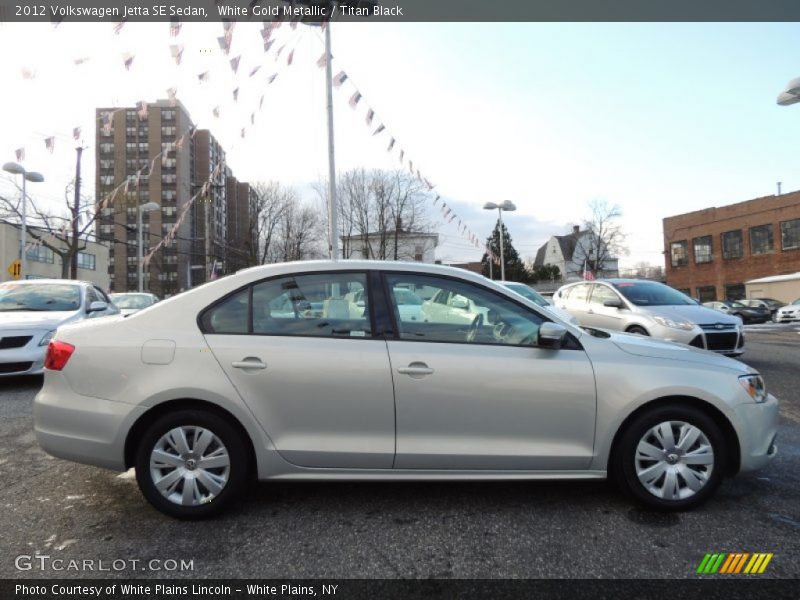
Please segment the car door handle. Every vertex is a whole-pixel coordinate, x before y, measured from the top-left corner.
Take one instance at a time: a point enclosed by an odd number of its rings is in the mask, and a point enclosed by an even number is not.
[[[400,367],[396,370],[401,374],[406,374],[415,377],[420,377],[425,375],[429,375],[434,373],[434,369],[428,367],[425,363],[419,362],[413,362],[407,367]]]
[[[232,368],[247,369],[256,369],[261,370],[267,368],[267,365],[259,359],[255,357],[248,357],[240,361],[235,361],[231,363]]]

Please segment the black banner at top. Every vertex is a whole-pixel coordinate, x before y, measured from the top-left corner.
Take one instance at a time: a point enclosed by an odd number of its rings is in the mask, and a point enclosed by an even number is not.
[[[174,20],[197,22],[240,21],[286,21],[319,22],[328,20],[354,22],[684,22],[763,22],[800,21],[800,1],[796,0],[342,0],[338,2],[316,0],[0,0],[0,22],[118,22],[122,21],[163,22]]]

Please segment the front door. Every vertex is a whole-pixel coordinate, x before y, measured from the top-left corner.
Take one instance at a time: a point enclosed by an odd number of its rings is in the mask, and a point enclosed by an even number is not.
[[[536,347],[538,328],[546,316],[481,286],[445,277],[398,273],[386,274],[388,291],[407,287],[423,291],[426,298],[444,292],[464,297],[488,318],[474,321],[470,328],[447,320],[420,322],[401,321],[395,304],[394,308],[398,337],[388,342],[394,380],[397,432],[396,469],[497,470],[555,470],[588,468],[593,452],[596,400],[594,376],[589,358],[574,339],[570,349],[553,350]]]
[[[285,459],[298,466],[340,468],[391,468],[394,457],[395,429],[394,400],[386,342],[372,336],[370,303],[362,300],[359,305],[352,300],[358,292],[366,288],[366,274],[338,272],[275,278],[256,284],[225,300],[204,314],[202,320],[207,342],[225,373]]]

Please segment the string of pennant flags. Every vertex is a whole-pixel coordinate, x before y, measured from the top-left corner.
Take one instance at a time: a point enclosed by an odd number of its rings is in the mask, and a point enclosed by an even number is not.
[[[441,218],[447,225],[455,225],[459,235],[480,250],[482,242],[469,226],[441,196],[436,186],[422,172],[419,166],[406,151],[387,123],[381,118],[346,71],[340,68],[333,78],[333,86],[339,93],[347,93],[348,104],[352,110],[364,110],[364,123],[373,138],[385,138],[387,143],[385,152],[396,158],[401,168],[417,179],[433,197],[432,203],[441,213]],[[240,78],[247,72],[247,78],[230,91],[233,104],[238,104],[244,87],[253,87],[260,81],[265,87],[274,83],[283,67],[291,67],[294,62],[295,51],[302,35],[295,34],[288,39],[278,40],[275,33],[284,23],[280,21],[263,22],[260,32],[263,45],[264,58],[244,68],[242,53],[231,57],[236,21],[223,21],[223,33],[217,39],[218,46],[228,59],[228,64],[234,75]],[[144,258],[145,269],[158,250],[175,239],[191,208],[199,198],[206,197],[214,179],[225,165],[220,162],[197,192],[182,206],[174,224]],[[170,148],[156,155],[145,169],[140,169],[134,177],[128,178],[95,202],[95,210],[101,210],[113,205],[120,191],[127,195],[132,181],[151,174],[158,159],[164,164],[169,156]],[[185,46],[179,41],[183,23],[174,19],[169,24],[169,54],[176,67],[181,67]],[[263,109],[265,97],[262,87],[257,107],[251,107],[246,124],[241,127],[239,134],[243,140],[249,127],[255,126],[257,113]],[[113,127],[114,114],[128,109],[124,107],[100,112],[98,118],[104,132],[110,133]],[[129,73],[137,57],[132,52],[123,52],[121,57],[122,68]],[[197,129],[193,128],[187,131],[175,142],[174,152],[179,152]],[[178,90],[174,86],[166,89],[169,105],[176,106],[178,102]],[[148,102],[136,102],[136,110],[140,119],[145,120],[148,115]],[[197,85],[203,85],[211,81],[211,69],[197,74]],[[55,149],[56,135],[44,136],[45,148],[52,154]],[[34,69],[26,67],[21,72],[23,79],[34,79],[38,75]],[[327,67],[328,53],[324,52],[315,63],[318,68]],[[25,161],[25,146],[15,149],[17,162]],[[223,108],[217,104],[211,108],[211,114],[215,119],[220,117]],[[72,61],[76,68],[86,64],[91,58],[79,57]],[[113,24],[113,31],[117,36],[126,24],[125,20]],[[72,139],[81,140],[82,127],[73,127]],[[72,220],[66,220],[61,229],[62,235],[66,235],[72,225]],[[486,250],[492,261],[499,263],[499,259],[488,246]],[[298,20],[287,23],[291,30],[297,30]],[[255,78],[260,72],[264,78]]]

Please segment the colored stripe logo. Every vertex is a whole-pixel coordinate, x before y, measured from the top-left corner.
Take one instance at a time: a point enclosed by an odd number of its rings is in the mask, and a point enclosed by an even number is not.
[[[773,553],[707,553],[697,568],[696,573],[701,574],[762,574],[773,557]]]

